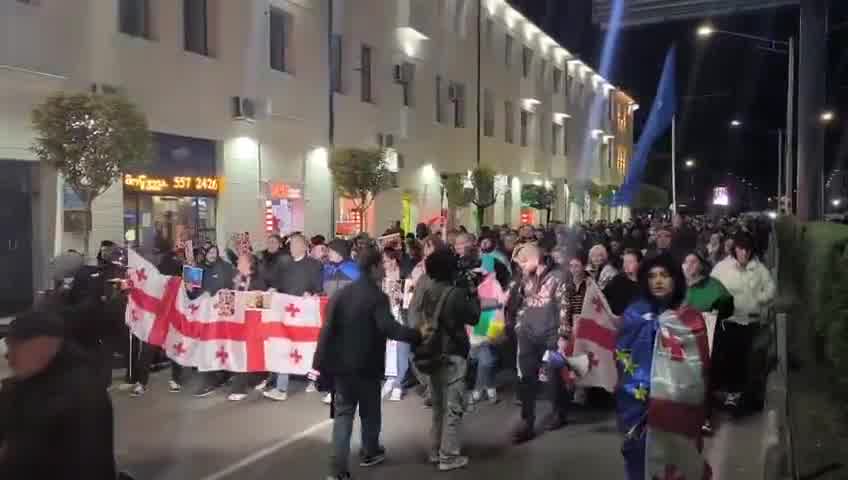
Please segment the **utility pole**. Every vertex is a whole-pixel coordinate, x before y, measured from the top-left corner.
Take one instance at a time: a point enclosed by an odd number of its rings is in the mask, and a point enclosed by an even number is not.
[[[482,0],[477,0],[477,56],[476,101],[476,164],[478,168],[481,163],[481,79],[482,75],[481,68],[482,64],[481,60],[482,20]]]

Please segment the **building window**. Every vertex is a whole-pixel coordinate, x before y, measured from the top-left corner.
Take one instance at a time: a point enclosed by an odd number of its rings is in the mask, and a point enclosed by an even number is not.
[[[560,93],[562,85],[563,70],[559,68],[553,68],[553,89],[555,93]]]
[[[343,93],[343,37],[339,34],[332,34],[331,39],[331,62],[332,68],[331,75],[332,83],[331,87],[333,92],[339,93]]]
[[[539,76],[539,81],[543,89],[545,83],[547,71],[547,67],[548,63],[546,59],[540,59]]]
[[[520,112],[520,146],[524,147],[528,147],[528,133],[530,117],[530,113],[523,109]]]
[[[569,150],[568,145],[568,131],[569,119],[564,117],[562,125],[562,151],[563,155],[567,155]]]
[[[565,90],[566,96],[570,96],[573,84],[574,76],[569,73],[566,78],[566,85]]]
[[[121,32],[132,36],[144,38],[150,38],[150,6],[148,0],[120,0],[119,7],[119,27]]]
[[[441,76],[437,75],[435,78],[435,121],[440,124],[444,122],[443,101],[442,97],[443,85],[443,81]]]
[[[559,144],[562,139],[562,125],[555,123],[553,125],[553,129],[551,129],[551,152],[555,155],[559,155]]]
[[[616,164],[619,174],[624,175],[626,174],[627,162],[627,150],[623,147],[619,147],[617,150],[617,160]]]
[[[510,144],[514,144],[514,109],[512,101],[505,101],[504,105],[505,107],[505,142]]]
[[[207,0],[183,0],[184,29],[184,36],[185,50],[202,55],[209,56],[208,41],[208,17]]]
[[[491,16],[486,18],[485,34],[486,44],[490,50],[493,46],[494,42],[494,21]]]
[[[404,62],[401,67],[402,83],[401,83],[403,90],[403,105],[407,107],[414,107],[414,90],[415,64],[408,62]]]
[[[293,60],[292,39],[293,19],[290,13],[278,8],[271,8],[269,13],[270,21],[270,67],[274,70],[289,73],[294,73]]]
[[[454,105],[454,126],[457,128],[464,128],[466,125],[465,115],[466,117],[465,92],[465,88],[464,84],[453,82],[450,88],[452,89],[451,100]]]
[[[512,54],[514,39],[511,35],[507,34],[505,37],[505,47],[504,51],[505,55],[504,61],[508,71],[512,64],[512,60],[513,52]]]
[[[528,77],[532,68],[533,54],[533,50],[525,45],[522,52],[522,73],[524,78]]]
[[[373,103],[372,82],[372,59],[373,51],[372,47],[363,44],[361,48],[360,66],[361,96],[361,102]]]
[[[491,90],[485,89],[483,95],[484,117],[483,124],[484,136],[489,137],[494,137],[495,123],[494,100],[494,96]]]

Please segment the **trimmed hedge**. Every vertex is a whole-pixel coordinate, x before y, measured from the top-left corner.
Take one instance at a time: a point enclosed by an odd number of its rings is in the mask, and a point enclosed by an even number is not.
[[[802,318],[791,319],[790,322],[802,322],[801,325],[814,325],[815,335],[819,348],[833,381],[833,393],[841,400],[848,401],[848,226],[839,224],[819,222],[801,223],[794,219],[783,217],[776,225],[777,240],[780,249],[779,268],[780,295],[794,299]],[[811,348],[810,344],[801,347]]]

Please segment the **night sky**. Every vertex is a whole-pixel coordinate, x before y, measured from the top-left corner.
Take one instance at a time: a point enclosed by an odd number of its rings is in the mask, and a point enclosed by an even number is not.
[[[679,166],[688,158],[696,159],[695,172],[682,171],[678,179],[678,194],[683,198],[696,194],[696,204],[703,205],[711,196],[712,186],[728,182],[729,172],[748,181],[756,188],[750,190],[748,199],[755,204],[750,207],[765,208],[766,197],[776,195],[777,169],[777,129],[786,127],[787,56],[758,49],[755,42],[724,36],[699,39],[694,31],[703,19],[626,29],[621,33],[609,79],[637,100],[641,107],[636,116],[636,140],[651,106],[666,51],[675,41],[678,47],[678,94],[681,98],[678,116],[677,147]],[[514,4],[568,49],[597,68],[605,32],[591,23],[591,0],[513,0]],[[828,98],[839,119],[827,129],[825,168],[838,168],[848,162],[848,31],[848,1],[833,1],[829,23],[833,29],[829,37]],[[718,29],[747,33],[782,40],[798,33],[798,8],[782,8],[762,11],[755,14],[712,18],[711,23]],[[646,181],[670,189],[670,134],[656,145],[646,173]],[[729,122],[737,118],[745,124],[739,129],[730,129]]]

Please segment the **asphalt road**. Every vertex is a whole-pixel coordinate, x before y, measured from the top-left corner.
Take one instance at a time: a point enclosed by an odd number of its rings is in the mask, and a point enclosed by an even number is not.
[[[318,394],[303,393],[305,383],[293,381],[289,401],[279,403],[263,398],[255,391],[242,403],[227,402],[224,391],[199,400],[186,393],[172,394],[167,391],[167,372],[158,373],[146,396],[132,399],[125,393],[115,392],[117,457],[122,467],[133,473],[138,480],[184,480],[323,479],[326,475],[331,424],[328,418],[329,408],[321,403]],[[352,462],[354,478],[415,480],[442,477],[449,479],[568,479],[615,480],[624,478],[614,420],[610,413],[582,410],[575,411],[573,424],[558,432],[546,434],[523,446],[510,445],[508,434],[518,414],[510,393],[498,405],[481,405],[465,418],[466,453],[471,457],[471,465],[465,470],[442,474],[426,463],[430,410],[424,408],[416,394],[399,403],[385,402],[383,416],[383,442],[388,451],[388,460],[383,466],[362,470]],[[762,421],[758,416],[739,423],[725,423],[708,444],[708,454],[716,479],[737,480],[762,479],[762,468],[759,463]],[[354,431],[352,454],[358,453],[358,431]]]

